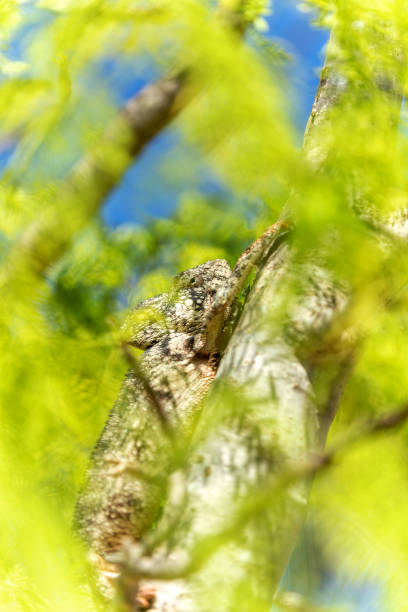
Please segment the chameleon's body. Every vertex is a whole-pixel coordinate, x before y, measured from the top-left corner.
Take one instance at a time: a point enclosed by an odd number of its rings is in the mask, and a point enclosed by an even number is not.
[[[79,531],[89,543],[93,551],[104,557],[107,553],[119,549],[125,537],[139,539],[155,522],[164,499],[168,476],[182,453],[183,445],[187,444],[200,410],[200,403],[216,373],[217,363],[216,355],[222,346],[222,331],[231,311],[231,305],[244,284],[249,272],[278,234],[285,229],[284,224],[275,224],[242,255],[232,272],[226,260],[213,260],[175,276],[173,290],[142,302],[137,310],[147,313],[143,325],[136,324],[129,343],[146,350],[140,360],[126,377],[119,396],[93,452],[87,483],[78,500],[76,514]]]
[[[183,435],[187,437],[196,416],[194,410],[206,392],[216,370],[216,361],[212,356],[216,349],[216,342],[208,342],[208,335],[216,336],[218,331],[210,326],[209,333],[202,333],[206,326],[206,316],[217,291],[227,283],[231,275],[231,270],[226,260],[214,260],[182,273],[175,278],[173,291],[147,300],[137,308],[146,312],[147,318],[143,327],[136,328],[130,343],[146,350],[140,360],[138,374],[131,370],[124,381],[120,394],[94,450],[87,484],[78,501],[76,514],[80,530],[91,544],[94,551],[102,555],[119,547],[124,536],[138,538],[154,523],[161,503],[174,449],[171,431],[177,431],[177,445],[181,443]],[[155,397],[156,406],[152,403],[151,392]],[[157,412],[159,406],[164,413]]]

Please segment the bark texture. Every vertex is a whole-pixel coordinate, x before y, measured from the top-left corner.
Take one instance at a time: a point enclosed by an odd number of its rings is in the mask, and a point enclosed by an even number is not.
[[[139,609],[133,602],[136,589],[154,595],[149,610],[166,611],[269,610],[305,517],[312,472],[305,469],[304,476],[296,479],[285,478],[292,465],[306,465],[313,454],[321,451],[353,365],[355,339],[350,334],[345,321],[351,295],[346,285],[340,289],[333,281],[330,272],[319,264],[318,253],[309,253],[302,262],[294,245],[287,241],[278,241],[265,258],[244,309],[242,316],[222,359],[216,379],[197,429],[188,469],[177,475],[174,496],[170,496],[157,530],[153,554],[132,545],[122,559],[121,585],[130,609]],[[333,145],[329,138],[332,114],[346,96],[366,96],[364,88],[351,87],[337,58],[335,44],[332,39],[305,137],[304,154],[317,174],[322,169]],[[392,116],[401,98],[395,88],[387,86],[384,91],[390,98]],[[350,200],[344,204],[353,207],[359,194],[354,187],[354,176],[350,176]],[[292,278],[301,279],[301,288],[295,300],[290,290]],[[302,195],[293,193],[284,211],[285,218]],[[323,372],[327,381],[324,389],[316,393],[315,382]],[[392,81],[378,78],[378,86]]]

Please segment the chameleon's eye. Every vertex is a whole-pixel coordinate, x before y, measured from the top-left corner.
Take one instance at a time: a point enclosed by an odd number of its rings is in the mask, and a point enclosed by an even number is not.
[[[192,286],[194,286],[196,284],[196,280],[195,278],[191,278],[189,281],[189,285]]]

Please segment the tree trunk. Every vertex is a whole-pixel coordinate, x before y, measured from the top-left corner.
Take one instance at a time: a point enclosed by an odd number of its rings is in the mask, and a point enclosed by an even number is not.
[[[136,590],[154,594],[150,609],[165,611],[269,610],[306,515],[312,472],[305,470],[306,478],[285,478],[292,466],[305,464],[313,454],[321,452],[353,364],[356,337],[347,329],[346,316],[352,292],[346,281],[341,289],[333,281],[330,271],[319,264],[319,252],[311,252],[300,258],[295,242],[281,240],[274,245],[259,271],[240,319],[221,361],[217,376],[196,432],[188,470],[175,476],[174,496],[170,497],[157,528],[155,553],[149,558],[130,545],[121,578],[122,591],[130,602]],[[333,149],[332,115],[348,100],[367,96],[363,82],[360,87],[346,79],[333,36],[328,48],[326,62],[306,132],[303,153],[316,174],[322,171]],[[377,89],[386,97],[390,121],[396,129],[401,97],[396,80],[380,70],[375,76]],[[343,205],[353,207],[363,200],[356,175],[349,176],[350,198]],[[291,216],[303,194],[293,193],[283,212],[283,218]],[[296,298],[291,290],[293,281],[301,285]],[[356,213],[362,216],[370,209],[359,206]]]

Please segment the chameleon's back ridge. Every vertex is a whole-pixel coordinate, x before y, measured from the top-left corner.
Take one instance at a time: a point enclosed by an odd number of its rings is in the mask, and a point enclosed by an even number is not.
[[[137,365],[137,372],[133,368],[125,378],[119,395],[93,452],[85,486],[76,505],[76,523],[81,534],[99,555],[118,550],[125,538],[139,539],[154,524],[165,495],[168,476],[172,468],[173,442],[165,428],[166,424],[177,433],[178,446],[185,439],[186,444],[197,417],[198,407],[216,373],[216,361],[211,355],[218,349],[214,341],[210,346],[206,327],[213,331],[208,324],[207,315],[218,291],[224,287],[231,277],[231,269],[225,260],[220,259],[207,262],[176,275],[171,292],[144,300],[133,312],[146,314],[132,327],[132,323],[124,323],[131,332],[129,343],[145,350]]]

